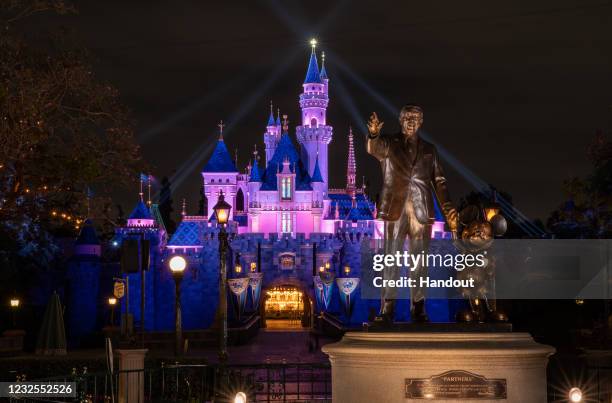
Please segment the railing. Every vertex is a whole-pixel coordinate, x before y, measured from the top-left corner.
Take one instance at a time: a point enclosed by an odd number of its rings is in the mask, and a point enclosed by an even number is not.
[[[36,381],[57,382],[76,382],[77,397],[68,399],[56,398],[43,400],[31,398],[12,399],[16,402],[36,402],[40,401],[65,402],[127,402],[131,403],[160,402],[233,402],[237,392],[245,392],[248,402],[310,402],[314,401],[331,402],[331,369],[329,364],[291,364],[287,363],[252,365],[236,365],[178,364],[166,365],[162,364],[160,368],[139,370],[120,371],[112,375],[105,373],[96,374],[83,371],[66,376],[41,379]]]

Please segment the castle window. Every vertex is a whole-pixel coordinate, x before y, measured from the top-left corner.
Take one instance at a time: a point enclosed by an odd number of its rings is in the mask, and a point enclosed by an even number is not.
[[[311,121],[311,122],[310,126],[313,127],[317,127],[317,122],[316,118],[312,118]]]
[[[281,215],[281,232],[284,233],[290,233],[292,232],[291,213],[287,212],[283,212]]]
[[[281,199],[284,200],[291,200],[291,178],[289,177],[284,177],[282,178],[281,179]]]

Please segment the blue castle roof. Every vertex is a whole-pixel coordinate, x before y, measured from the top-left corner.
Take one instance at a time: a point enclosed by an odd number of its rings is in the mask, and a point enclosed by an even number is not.
[[[236,167],[233,161],[223,140],[224,139],[219,139],[215,148],[210,158],[204,167],[202,172],[212,173],[217,172],[238,172]]]
[[[259,170],[257,159],[254,159],[253,165],[251,171],[249,182],[262,182],[262,176],[261,178],[260,168]]]
[[[206,221],[182,221],[168,243],[169,246],[194,246],[203,245],[204,240],[203,235],[207,229],[207,225]]]
[[[315,166],[311,180],[311,182],[323,182],[322,176],[320,170],[319,165],[318,154],[317,156]]]
[[[338,218],[344,220],[351,220],[355,221],[364,220],[373,220],[374,203],[363,194],[356,194],[355,199],[355,207],[353,207],[351,195],[344,193],[331,193],[327,195],[331,201],[328,214],[325,219],[336,219],[336,210],[338,210]]]
[[[317,83],[321,84],[322,83],[319,70],[318,65],[316,54],[313,49],[310,59],[305,79],[304,84],[313,83]]]
[[[320,78],[321,80],[328,79],[328,78],[325,66],[323,64],[321,70],[320,74]]]
[[[296,190],[313,190],[310,184],[311,180],[300,159],[297,151],[289,135],[285,131],[282,135],[273,156],[268,163],[263,176],[263,184],[260,190],[277,190],[277,180],[276,175],[278,171],[282,171],[283,160],[288,159],[290,164],[290,168],[296,174]]]
[[[141,200],[140,200],[128,218],[131,219],[153,219],[153,218],[150,211],[143,201]]]
[[[90,219],[86,219],[75,243],[77,245],[99,245],[100,243],[94,226]]]
[[[268,121],[267,126],[274,126],[275,124],[275,120],[273,114],[272,110],[271,112],[270,110],[270,115]]]
[[[433,198],[434,202],[434,215],[435,221],[443,221],[445,220],[443,215],[438,205],[438,202],[434,194]]]

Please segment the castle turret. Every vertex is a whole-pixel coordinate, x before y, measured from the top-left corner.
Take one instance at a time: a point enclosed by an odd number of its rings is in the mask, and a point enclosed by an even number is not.
[[[300,96],[300,105],[302,112],[302,125],[297,127],[296,132],[298,140],[302,146],[301,151],[301,159],[305,164],[309,174],[313,175],[316,161],[318,156],[320,171],[326,191],[328,187],[328,145],[332,139],[332,127],[326,124],[326,110],[329,102],[328,93],[328,77],[325,69],[319,71],[315,49],[316,41],[312,40],[312,50],[303,87],[303,92]]]
[[[355,200],[356,190],[356,165],[354,147],[354,142],[352,130],[350,126],[349,131],[348,143],[349,145],[348,151],[347,166],[347,177],[346,190],[353,200]]]
[[[84,338],[93,333],[97,327],[97,310],[99,294],[99,284],[101,265],[100,261],[101,251],[101,246],[94,227],[91,221],[86,219],[75,242],[74,254],[69,262],[67,276],[68,280],[67,291],[67,318],[70,344],[74,346],[80,345]]]
[[[270,159],[271,159],[275,151],[277,146],[280,139],[281,133],[280,121],[279,117],[275,120],[273,113],[273,105],[270,101],[270,113],[267,124],[266,131],[264,135],[266,165]]]
[[[226,200],[232,207],[229,218],[232,220],[236,205],[235,201],[237,189],[237,183],[238,171],[235,164],[230,155],[224,142],[223,133],[224,124],[222,120],[219,125],[220,131],[218,142],[210,158],[202,171],[202,175],[204,186],[204,193],[208,202],[205,215],[210,218],[213,212],[213,207],[217,204],[219,192],[223,191]]]

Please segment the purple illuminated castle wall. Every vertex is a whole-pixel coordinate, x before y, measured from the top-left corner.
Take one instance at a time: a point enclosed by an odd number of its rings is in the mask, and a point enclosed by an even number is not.
[[[340,189],[329,188],[328,147],[333,138],[333,127],[327,123],[327,108],[329,104],[329,87],[330,83],[324,63],[319,70],[317,55],[313,46],[299,100],[301,111],[301,124],[295,128],[296,138],[300,145],[300,153],[289,135],[289,126],[285,115],[283,122],[278,111],[275,118],[272,106],[263,138],[265,149],[265,158],[260,158],[256,150],[244,173],[239,171],[229,153],[221,131],[215,150],[202,171],[203,188],[207,201],[207,210],[204,216],[184,216],[182,221],[203,221],[210,225],[215,225],[212,208],[217,202],[219,193],[223,192],[225,198],[233,207],[230,219],[236,224],[238,233],[288,234],[294,236],[300,233],[308,236],[313,233],[336,233],[339,228],[347,225],[367,228],[371,237],[382,238],[382,222],[375,219],[375,205],[356,184],[356,174],[357,168],[354,151],[352,130],[349,131],[349,143],[346,185]],[[439,214],[433,227],[433,236],[444,237],[444,224]],[[197,245],[178,245],[171,240],[167,246],[171,249],[189,248]]]

